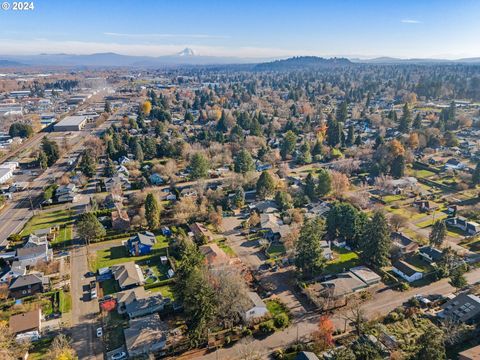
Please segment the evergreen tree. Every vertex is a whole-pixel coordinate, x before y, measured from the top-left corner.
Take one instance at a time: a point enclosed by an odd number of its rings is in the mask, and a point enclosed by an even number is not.
[[[113,162],[110,158],[108,158],[105,167],[105,176],[108,177],[112,177],[116,174],[116,170],[115,166]]]
[[[245,192],[243,188],[244,187],[239,186],[235,191],[232,201],[235,206],[235,207],[240,208],[245,204]]]
[[[429,241],[432,246],[441,246],[446,238],[447,232],[446,226],[443,220],[438,220],[433,224],[432,229],[429,236]]]
[[[357,146],[361,146],[362,144],[362,139],[360,134],[359,133],[355,140],[354,144]]]
[[[51,166],[59,159],[60,155],[58,144],[54,141],[49,140],[46,136],[42,140],[41,147],[47,158],[47,162],[48,166]]]
[[[472,175],[472,185],[475,186],[479,184],[480,184],[480,162],[477,162],[477,164]]]
[[[347,102],[345,101],[343,101],[337,109],[337,112],[336,117],[338,122],[345,122],[347,119],[348,115]]]
[[[291,195],[284,191],[278,191],[275,196],[275,201],[279,207],[280,211],[285,211],[292,208],[292,200]]]
[[[218,131],[222,133],[226,133],[228,130],[227,120],[225,110],[224,112],[223,110],[220,118],[217,124],[216,129]]]
[[[263,171],[258,180],[256,185],[257,195],[261,198],[263,199],[272,195],[273,195],[275,188],[275,182],[273,178],[269,172],[267,171]]]
[[[285,133],[285,135],[283,141],[281,145],[280,153],[283,160],[286,160],[288,156],[292,154],[295,149],[296,141],[297,141],[297,137],[293,131],[289,130]]]
[[[310,145],[308,141],[304,141],[300,147],[299,152],[297,158],[297,162],[300,164],[308,164],[312,162],[312,157],[310,147]]]
[[[84,213],[79,216],[79,220],[76,224],[78,236],[84,240],[85,240],[86,244],[90,244],[91,242],[104,236],[106,233],[105,229],[98,219],[93,213],[89,212],[90,213]]]
[[[244,149],[242,149],[238,154],[236,158],[235,159],[234,166],[234,170],[235,172],[244,174],[250,171],[254,171],[255,170],[255,166],[254,161],[252,157],[248,151]]]
[[[327,144],[332,147],[334,147],[340,144],[341,142],[341,128],[339,124],[335,118],[332,113],[330,113],[327,120]]]
[[[151,192],[146,196],[145,203],[145,216],[147,223],[148,228],[153,231],[157,229],[160,225],[160,206],[157,200]]]
[[[319,274],[324,267],[326,262],[321,244],[325,231],[324,232],[325,226],[324,221],[318,217],[316,218],[307,220],[301,229],[299,239],[297,240],[296,247],[295,263],[297,268],[304,277],[309,278],[318,274]]]
[[[332,183],[331,177],[329,171],[323,168],[320,168],[318,176],[317,194],[320,198],[321,197],[325,196],[331,191]]]
[[[399,155],[393,159],[391,167],[391,175],[395,178],[400,178],[404,176],[405,174],[405,159],[404,155]]]
[[[322,156],[322,143],[318,140],[317,140],[312,150],[312,155],[316,157]]]
[[[104,111],[109,114],[112,112],[111,105],[110,101],[105,101],[105,104]]]
[[[136,137],[136,141],[134,142],[133,151],[135,158],[138,162],[142,163],[144,160],[144,153],[142,147],[140,143]]]
[[[413,124],[413,128],[418,130],[422,128],[422,118],[420,113],[417,113],[417,114],[414,120]]]
[[[362,257],[369,263],[375,266],[380,267],[387,266],[389,263],[389,254],[391,246],[391,241],[388,223],[383,212],[376,211],[365,229],[365,233],[361,241]]]
[[[412,120],[410,110],[407,103],[404,104],[402,116],[400,120],[399,127],[399,131],[403,133],[407,133],[411,130]]]
[[[190,168],[191,170],[190,175],[193,180],[199,179],[200,178],[204,178],[208,175],[209,165],[208,161],[203,154],[199,153],[195,153],[192,157],[190,161]]]
[[[82,158],[80,162],[79,167],[82,172],[86,177],[91,178],[95,176],[96,174],[96,162],[94,157],[91,152],[92,151],[86,150],[83,153]]]
[[[352,146],[354,143],[355,139],[354,127],[352,123],[350,126],[349,124],[348,131],[346,141],[346,146]]]
[[[43,150],[40,150],[38,154],[37,161],[38,166],[42,169],[44,170],[45,169],[48,167],[48,160],[47,156]]]
[[[306,177],[306,181],[304,191],[305,195],[312,201],[315,201],[317,198],[317,191],[315,181],[313,176],[310,172]]]
[[[34,133],[32,126],[27,124],[17,122],[10,125],[9,132],[10,137],[16,137],[27,138],[33,135]]]

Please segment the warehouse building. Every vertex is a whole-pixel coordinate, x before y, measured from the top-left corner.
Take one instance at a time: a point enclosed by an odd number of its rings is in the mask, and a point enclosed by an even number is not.
[[[54,126],[54,131],[60,132],[63,131],[79,131],[83,129],[84,128],[87,121],[87,117],[85,116],[67,116],[56,124]]]

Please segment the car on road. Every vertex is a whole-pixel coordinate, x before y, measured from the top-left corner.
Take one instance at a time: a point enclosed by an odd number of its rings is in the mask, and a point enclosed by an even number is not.
[[[103,331],[101,327],[100,327],[96,329],[96,333],[97,337],[102,337],[103,335]]]
[[[126,357],[126,353],[122,351],[123,352],[114,353],[116,354],[111,355],[110,359],[113,360],[118,360],[125,359]]]

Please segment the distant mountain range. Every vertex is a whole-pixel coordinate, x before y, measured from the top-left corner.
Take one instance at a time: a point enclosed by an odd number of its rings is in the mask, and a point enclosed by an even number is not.
[[[2,65],[2,61],[9,62],[18,62],[28,66],[39,66],[94,67],[148,67],[190,65],[214,65],[237,64],[252,64],[272,60],[270,59],[224,57],[206,56],[196,55],[194,51],[190,48],[186,48],[177,54],[156,57],[123,55],[115,53],[98,53],[86,55],[64,54],[14,55],[0,55],[0,67],[9,67],[8,63]]]
[[[343,66],[349,66],[353,64],[351,61],[345,58],[330,58],[328,59],[319,57],[311,56],[304,56],[302,57],[294,57],[282,60],[276,60],[271,62],[267,62],[258,64],[254,67],[254,70],[261,71],[278,71],[302,69],[313,68],[327,68]]]
[[[403,59],[388,57],[381,57],[369,59],[347,58],[343,57],[337,58],[324,58],[313,56],[302,56],[285,59],[224,57],[198,55],[191,48],[186,48],[178,53],[171,55],[155,57],[151,56],[141,56],[123,55],[115,53],[98,53],[86,55],[62,54],[16,55],[0,55],[0,68],[12,68],[30,66],[97,67],[166,67],[193,65],[231,65],[235,64],[242,65],[249,64],[248,68],[252,68],[258,71],[273,70],[279,70],[347,66],[357,63],[372,64],[447,64],[451,63],[472,64],[480,64],[480,58],[465,58],[456,60],[434,59]]]

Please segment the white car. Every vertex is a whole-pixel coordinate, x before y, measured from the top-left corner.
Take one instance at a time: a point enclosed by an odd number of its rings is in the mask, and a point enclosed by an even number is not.
[[[102,337],[103,335],[103,331],[101,327],[99,327],[98,329],[97,327],[96,333],[97,337]]]
[[[95,299],[97,298],[97,294],[96,289],[92,289],[91,292],[91,299]]]
[[[126,353],[122,351],[123,352],[120,352],[116,353],[111,356],[111,360],[118,360],[125,359],[126,357]]]

